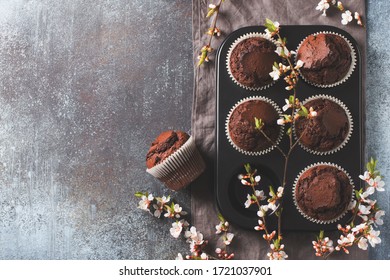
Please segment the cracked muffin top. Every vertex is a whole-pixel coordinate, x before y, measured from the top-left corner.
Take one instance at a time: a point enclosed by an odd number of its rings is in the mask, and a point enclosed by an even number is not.
[[[352,62],[351,49],[345,39],[336,34],[320,34],[316,35],[309,35],[302,43],[297,52],[297,60],[303,61],[303,67],[299,70],[304,77],[308,81],[318,85],[330,85],[342,80],[348,72]]]
[[[182,146],[186,143],[189,138],[188,134],[182,131],[169,130],[160,134],[153,142],[147,154],[146,159],[146,165],[149,169],[155,166],[160,163],[176,151]]]

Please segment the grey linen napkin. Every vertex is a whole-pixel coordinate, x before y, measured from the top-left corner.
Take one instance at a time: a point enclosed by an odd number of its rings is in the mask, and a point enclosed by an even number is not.
[[[198,52],[207,40],[206,32],[210,24],[209,20],[204,18],[210,1],[202,0],[193,0],[192,4],[193,14],[194,76],[194,93],[192,117],[192,134],[195,138],[198,147],[208,162],[208,169],[197,181],[192,184],[191,193],[192,224],[196,226],[210,242],[212,247],[219,244],[218,238],[215,234],[215,225],[218,224],[217,209],[213,195],[213,163],[215,149],[214,145],[215,125],[215,66],[213,61],[199,68],[196,67]],[[341,13],[329,8],[327,17],[321,16],[321,12],[314,10],[319,0],[226,0],[223,4],[217,25],[223,32],[222,36],[213,41],[213,45],[217,48],[226,36],[233,31],[241,27],[257,25],[262,26],[267,18],[277,21],[282,25],[332,25],[345,30],[351,34],[357,41],[362,54],[363,84],[363,95],[364,93],[366,50],[366,30],[353,23],[346,26],[341,24]],[[235,259],[265,259],[268,247],[259,232],[247,231],[237,228],[231,228],[236,237],[229,249],[235,253]],[[315,259],[311,241],[315,239],[314,233],[296,232],[289,232],[284,234],[284,243],[290,259]],[[365,21],[365,0],[343,0],[344,5],[353,12],[358,11]],[[365,259],[368,255],[364,250],[351,250],[350,255],[340,254],[332,258],[353,259]]]

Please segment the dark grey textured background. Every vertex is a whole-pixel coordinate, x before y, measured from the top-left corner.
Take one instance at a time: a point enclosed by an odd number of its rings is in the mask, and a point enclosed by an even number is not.
[[[150,142],[162,130],[170,128],[190,130],[190,123],[193,79],[191,29],[191,0],[133,0],[129,1],[79,0],[0,0],[0,259],[173,259],[177,252],[187,252],[188,245],[169,236],[170,225],[136,209],[137,199],[132,196],[136,190],[149,190],[158,194],[169,193],[161,184],[145,173],[144,158]],[[390,179],[390,160],[388,114],[390,103],[390,56],[385,38],[390,38],[390,31],[386,27],[390,2],[384,1],[369,0],[368,5],[367,121],[367,152],[380,160],[380,170]],[[382,232],[382,245],[372,252],[370,257],[389,259],[390,226],[389,194],[388,190],[378,198],[388,214]],[[189,190],[174,195],[183,205],[190,206]]]

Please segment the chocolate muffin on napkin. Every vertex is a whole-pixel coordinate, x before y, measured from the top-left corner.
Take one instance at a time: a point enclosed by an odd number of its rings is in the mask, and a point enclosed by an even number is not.
[[[205,169],[205,164],[201,156],[196,147],[194,139],[184,132],[180,131],[169,130],[160,134],[153,142],[147,154],[146,159],[147,172],[149,173],[161,181],[169,188],[176,191],[181,189],[188,185],[198,177]]]

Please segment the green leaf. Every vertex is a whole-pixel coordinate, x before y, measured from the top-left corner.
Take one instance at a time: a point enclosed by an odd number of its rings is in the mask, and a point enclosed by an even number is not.
[[[275,247],[275,248],[277,251],[280,247],[280,239],[279,238],[275,240],[274,239],[273,243]]]
[[[361,196],[361,192],[356,190],[355,191],[355,195],[357,200],[359,200]]]
[[[290,136],[292,132],[292,129],[293,128],[289,127],[286,133],[286,135]]]
[[[322,239],[320,240],[324,239],[324,230],[320,230],[319,235],[319,239]]]
[[[270,192],[271,193],[273,197],[277,195],[276,194],[273,187],[271,185],[269,186]]]
[[[244,167],[246,171],[248,174],[252,173],[251,167],[249,163],[245,164],[244,163]]]
[[[289,100],[290,105],[291,104],[294,104],[294,96],[292,95],[290,95],[288,100]]]
[[[212,16],[216,12],[216,8],[210,8],[209,7],[208,12],[206,16],[206,18],[208,18]]]
[[[265,23],[264,26],[271,32],[277,31],[276,30],[276,26],[275,28],[274,22],[267,18]]]
[[[148,196],[148,195],[147,191],[146,193],[141,192],[137,192],[136,191],[135,196],[141,198],[143,196]]]
[[[255,118],[255,128],[259,130],[261,130],[264,125],[263,121],[261,120],[263,119],[259,119],[255,117],[254,120]]]
[[[223,223],[225,223],[226,220],[224,218],[221,213],[217,212],[219,213],[217,215],[219,220]]]

